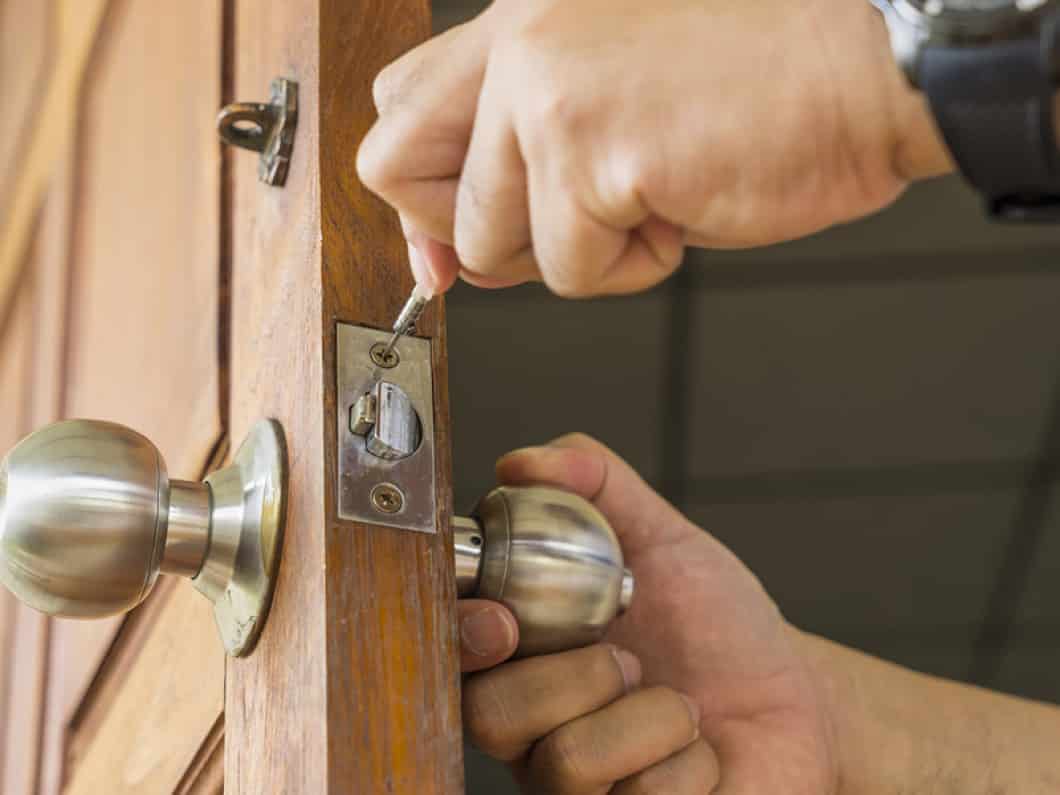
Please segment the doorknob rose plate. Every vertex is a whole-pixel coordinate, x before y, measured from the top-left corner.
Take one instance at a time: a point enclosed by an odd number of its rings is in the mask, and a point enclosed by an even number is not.
[[[263,420],[253,426],[229,465],[205,478],[212,496],[210,553],[191,583],[213,603],[215,619],[224,646],[231,656],[243,657],[252,651],[264,626],[271,604],[280,558],[286,514],[287,457],[282,429],[274,420]]]
[[[251,652],[269,609],[282,540],[285,517],[286,456],[282,431],[277,423],[265,419],[254,426],[228,466],[209,475],[204,483],[170,480],[160,453],[148,439],[123,425],[75,419],[45,427],[20,442],[0,464],[0,581],[24,603],[47,614],[80,618],[104,617],[130,611],[146,598],[160,572],[186,576],[213,603],[215,618],[226,650],[235,657]]]

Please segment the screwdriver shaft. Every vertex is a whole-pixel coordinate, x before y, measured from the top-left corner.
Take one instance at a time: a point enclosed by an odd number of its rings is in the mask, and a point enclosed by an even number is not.
[[[413,328],[429,302],[433,296],[417,285],[402,309],[393,326],[393,333],[384,351],[383,356],[388,356],[392,353],[401,337],[410,332]]]

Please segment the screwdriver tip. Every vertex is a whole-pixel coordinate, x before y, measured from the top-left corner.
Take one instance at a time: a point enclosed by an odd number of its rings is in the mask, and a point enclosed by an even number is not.
[[[403,330],[395,330],[394,332],[388,341],[382,353],[383,358],[389,357],[396,347],[399,340],[403,334]]]

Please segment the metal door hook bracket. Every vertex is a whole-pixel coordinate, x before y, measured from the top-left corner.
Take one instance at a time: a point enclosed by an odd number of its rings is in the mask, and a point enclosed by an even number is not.
[[[292,152],[298,112],[298,83],[284,78],[275,78],[270,85],[270,99],[268,103],[233,103],[223,108],[218,115],[217,124],[219,135],[228,144],[260,153],[259,170],[259,179],[268,185],[281,186],[285,183]]]
[[[337,400],[338,516],[342,519],[428,533],[437,533],[435,490],[435,467],[433,386],[430,340],[408,337],[402,340],[400,356],[394,363],[380,363],[373,351],[388,341],[391,333],[341,323],[337,325]]]

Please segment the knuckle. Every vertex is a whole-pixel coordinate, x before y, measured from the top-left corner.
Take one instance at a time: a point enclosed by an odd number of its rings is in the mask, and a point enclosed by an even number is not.
[[[392,180],[393,169],[392,165],[393,155],[387,142],[388,136],[381,134],[377,127],[364,140],[358,150],[356,163],[357,173],[363,183],[375,192],[383,193]]]
[[[664,158],[658,157],[656,153],[639,150],[625,159],[622,186],[625,200],[644,206],[656,206],[668,196],[671,184],[668,166]]]
[[[465,682],[463,700],[465,729],[472,743],[488,755],[502,759],[505,755],[504,750],[510,742],[514,727],[503,686],[495,677],[487,675],[472,676]]]
[[[585,115],[583,103],[567,92],[556,81],[550,80],[538,90],[532,110],[533,115],[538,127],[552,132],[574,135],[584,126]]]
[[[390,63],[377,74],[372,85],[372,94],[374,103],[379,114],[383,115],[395,109],[400,103],[403,96],[408,93],[409,86],[415,83],[426,66],[424,53],[420,47],[410,51]]]
[[[377,75],[372,84],[372,94],[375,107],[380,115],[384,114],[393,105],[394,99],[399,89],[399,68],[400,61],[395,61],[382,69]]]
[[[527,23],[512,32],[502,46],[495,49],[498,69],[523,86],[524,99],[520,106],[527,124],[524,132],[530,145],[552,139],[557,134],[571,136],[585,131],[591,120],[593,96],[589,93],[573,91],[570,87],[572,76],[555,61],[554,50],[549,39],[550,34],[535,23]]]
[[[458,183],[457,209],[454,227],[454,248],[461,263],[472,271],[484,276],[495,263],[487,254],[483,241],[482,205],[478,198],[478,192],[471,176],[466,176]]]
[[[598,285],[598,280],[595,275],[583,268],[563,265],[541,263],[543,280],[550,291],[562,298],[575,299],[592,297]]]

